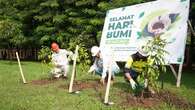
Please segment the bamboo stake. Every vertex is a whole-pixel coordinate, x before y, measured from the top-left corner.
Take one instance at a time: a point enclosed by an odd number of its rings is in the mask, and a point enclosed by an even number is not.
[[[107,83],[105,96],[104,101],[105,104],[110,105],[114,103],[110,102],[109,102],[108,98],[109,100],[109,96],[110,84],[111,81],[112,69],[113,58],[113,54],[112,53],[111,60],[111,61],[109,65],[108,79]]]
[[[172,65],[170,63],[169,67],[170,65],[171,70],[173,73],[176,79],[177,79],[177,73]]]
[[[70,93],[74,92],[72,91],[73,83],[75,76],[76,62],[77,57],[78,53],[78,48],[79,48],[77,44],[75,51],[75,56],[73,64],[72,74],[70,83],[69,88],[69,93]]]
[[[21,66],[19,56],[17,51],[16,54],[16,55],[19,67],[22,79],[24,84],[26,84],[27,83],[23,74],[22,67]]]

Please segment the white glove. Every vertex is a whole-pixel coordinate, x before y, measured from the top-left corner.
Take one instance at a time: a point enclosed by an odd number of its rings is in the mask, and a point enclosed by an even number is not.
[[[92,65],[88,71],[88,73],[90,73],[94,71],[95,70],[95,66]]]
[[[72,56],[73,54],[73,52],[71,51],[69,51],[69,55]]]
[[[148,79],[144,79],[144,87],[145,89],[148,85]]]
[[[130,81],[131,86],[133,90],[136,89],[137,84],[136,83],[133,79],[128,80]]]

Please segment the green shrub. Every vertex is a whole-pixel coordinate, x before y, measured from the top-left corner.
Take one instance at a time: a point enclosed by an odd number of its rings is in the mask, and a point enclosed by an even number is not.
[[[146,46],[143,47],[144,50],[148,52],[148,54],[147,63],[143,64],[145,65],[142,73],[139,77],[140,83],[141,81],[143,85],[143,83],[144,79],[148,79],[148,86],[145,88],[153,88],[153,89],[158,91],[159,89],[159,87],[157,83],[157,79],[159,78],[159,75],[165,73],[166,71],[165,61],[164,56],[169,53],[164,49],[167,43],[165,40],[160,38],[160,36],[154,38],[153,39],[148,41],[146,45]]]

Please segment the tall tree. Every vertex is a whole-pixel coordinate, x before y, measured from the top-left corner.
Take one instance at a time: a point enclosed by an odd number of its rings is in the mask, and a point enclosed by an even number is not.
[[[2,22],[5,26],[6,27],[13,26],[13,28],[17,28],[17,30],[20,30],[20,39],[19,38],[17,42],[15,39],[15,43],[18,45],[12,45],[12,48],[18,47],[18,46],[22,48],[29,47],[36,47],[36,45],[32,45],[35,39],[35,38],[32,37],[32,31],[34,27],[34,23],[35,24],[32,18],[33,14],[38,10],[38,4],[43,0],[35,0],[31,1],[27,0],[0,0],[0,20],[2,25]],[[5,43],[9,44],[11,43],[10,41],[12,40],[7,39]],[[4,39],[5,41],[6,36],[2,35],[0,36],[5,38]],[[25,40],[22,40],[21,41],[22,36],[21,38],[22,35]],[[14,36],[12,37],[17,37],[17,34]],[[8,48],[6,47],[0,47],[3,48]],[[17,25],[16,27],[14,26]],[[7,38],[9,38],[8,36]],[[5,31],[5,28],[4,29]],[[12,42],[13,44],[13,41]]]

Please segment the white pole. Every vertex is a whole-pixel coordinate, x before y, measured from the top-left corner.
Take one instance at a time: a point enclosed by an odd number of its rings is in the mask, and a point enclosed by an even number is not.
[[[27,83],[23,74],[23,72],[21,66],[19,56],[17,51],[16,54],[16,55],[19,67],[22,79],[24,84],[26,84]]]
[[[108,79],[107,84],[105,96],[104,101],[105,104],[109,104],[108,98],[109,98],[110,82],[111,82],[112,68],[112,61],[113,63],[112,59],[113,61],[113,57],[112,55],[111,61],[109,65]]]
[[[171,64],[169,65],[176,79],[177,79],[177,74],[173,66]]]
[[[78,48],[79,48],[77,44],[75,51],[75,54],[74,59],[73,66],[71,79],[69,87],[69,93],[72,93],[73,81],[74,81],[75,73],[76,65],[76,61],[78,53]]]
[[[176,86],[179,87],[180,87],[181,80],[182,70],[183,65],[181,63],[179,66],[179,70],[177,80],[177,82]]]

